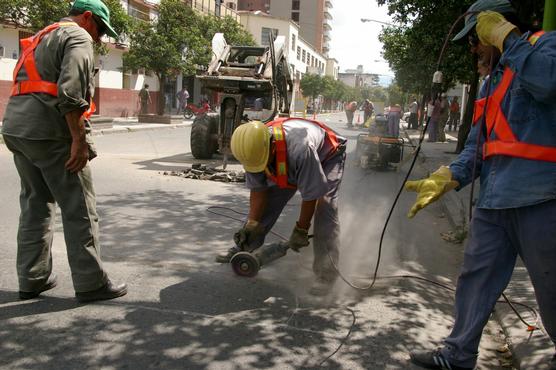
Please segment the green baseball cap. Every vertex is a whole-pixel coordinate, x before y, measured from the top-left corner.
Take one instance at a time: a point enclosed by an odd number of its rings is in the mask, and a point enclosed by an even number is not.
[[[117,38],[118,34],[114,30],[110,24],[110,12],[107,6],[100,0],[75,0],[71,8],[82,11],[91,11],[95,15],[102,21],[104,25],[106,30],[106,34],[111,37]]]
[[[477,18],[478,12],[487,11],[487,10],[496,12],[504,14],[511,13],[515,13],[515,9],[511,5],[510,1],[506,0],[479,0],[471,5],[467,11],[469,14],[465,16],[465,25],[463,29],[451,40],[453,41],[457,41],[468,35],[470,31],[472,31],[475,26],[477,22]]]

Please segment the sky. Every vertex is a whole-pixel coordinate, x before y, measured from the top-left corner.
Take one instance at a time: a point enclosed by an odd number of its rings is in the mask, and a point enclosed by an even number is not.
[[[347,69],[355,69],[357,65],[362,64],[365,72],[379,74],[383,83],[388,83],[393,77],[393,73],[389,68],[388,63],[381,57],[382,45],[377,38],[383,26],[375,22],[361,22],[360,18],[367,18],[389,23],[392,22],[385,6],[379,7],[375,0],[332,0],[333,7],[330,12],[333,17],[329,56],[338,60],[341,73]]]

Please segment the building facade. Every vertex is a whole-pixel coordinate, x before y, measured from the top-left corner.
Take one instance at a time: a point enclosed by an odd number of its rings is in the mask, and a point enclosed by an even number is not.
[[[265,13],[269,13],[270,11],[270,0],[238,0],[238,8],[236,8],[240,11],[260,11]]]
[[[332,21],[332,16],[330,12],[333,6],[331,0],[272,0],[270,3],[270,14],[275,17],[290,19],[299,25],[301,37],[314,46],[317,51],[327,56],[330,50],[329,43],[331,39]]]
[[[379,83],[379,75],[370,73],[365,73],[362,65],[358,65],[357,69],[348,69],[344,72],[338,74],[339,80],[343,82],[347,85],[353,87],[366,87],[377,86]]]

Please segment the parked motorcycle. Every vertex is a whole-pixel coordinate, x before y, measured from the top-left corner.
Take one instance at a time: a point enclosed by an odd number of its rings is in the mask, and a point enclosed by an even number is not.
[[[205,114],[210,111],[212,110],[210,105],[206,102],[204,102],[200,107],[192,103],[188,103],[185,108],[184,111],[184,118],[189,119],[190,119],[194,116],[197,116]]]

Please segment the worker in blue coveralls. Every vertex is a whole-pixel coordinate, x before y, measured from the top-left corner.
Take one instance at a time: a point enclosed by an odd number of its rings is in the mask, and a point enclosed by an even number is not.
[[[408,215],[412,218],[418,211],[452,189],[458,190],[471,183],[475,157],[477,166],[475,172],[480,179],[480,192],[470,227],[471,233],[465,252],[462,270],[457,282],[454,326],[441,349],[430,351],[413,351],[410,361],[426,369],[473,369],[476,364],[481,334],[497,301],[509,282],[518,256],[523,260],[533,284],[543,324],[552,341],[556,343],[556,32],[537,32],[521,23],[508,0],[479,0],[470,7],[463,30],[456,35],[454,41],[467,37],[472,51],[478,55],[480,64],[494,66],[490,73],[490,90],[485,83],[475,104],[474,123],[463,151],[449,167],[441,167],[427,179],[407,182],[406,189],[418,193],[416,202]],[[556,356],[547,361],[550,369],[556,369]],[[485,105],[487,90],[490,97]]]
[[[259,121],[252,121],[241,125],[234,131],[231,141],[231,149],[236,159],[241,162],[246,172],[246,183],[250,191],[250,206],[247,220],[243,227],[234,235],[235,246],[217,256],[216,261],[222,263],[228,263],[233,255],[241,250],[254,250],[263,244],[265,236],[271,229],[287,203],[299,189],[302,201],[299,217],[288,242],[289,248],[296,251],[309,245],[308,231],[314,218],[314,236],[313,243],[314,257],[313,270],[316,276],[315,281],[309,292],[314,295],[327,295],[337,277],[337,273],[330,258],[337,264],[339,256],[339,223],[337,201],[344,168],[346,140],[318,121],[292,118],[279,118],[266,124]]]

